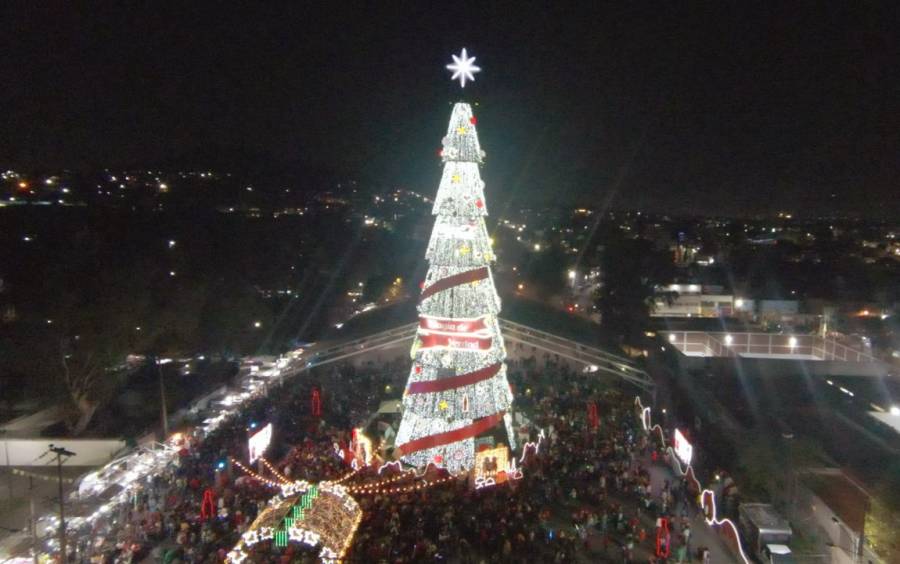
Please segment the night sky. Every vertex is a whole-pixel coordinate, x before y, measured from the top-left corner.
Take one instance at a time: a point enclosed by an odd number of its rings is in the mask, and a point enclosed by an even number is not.
[[[483,70],[464,91],[466,100],[478,103],[479,133],[488,155],[484,173],[490,199],[501,204],[555,201],[709,214],[765,212],[785,208],[806,216],[828,210],[885,215],[900,212],[900,9],[896,3],[811,3],[806,11],[793,2],[659,3],[641,9],[624,3],[590,12],[531,4],[517,10],[474,4],[425,2],[377,10],[362,4],[276,10],[260,2],[241,12],[193,2],[108,2],[80,10],[65,2],[7,3],[0,7],[0,166],[29,169],[149,166],[188,160],[243,163],[251,159],[294,169],[301,186],[305,170],[314,169],[433,193],[440,174],[436,153],[459,88],[443,66],[465,45]]]

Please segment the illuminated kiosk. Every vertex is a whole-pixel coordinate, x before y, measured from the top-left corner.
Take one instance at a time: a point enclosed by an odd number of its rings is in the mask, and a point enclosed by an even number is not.
[[[305,482],[296,482],[282,488],[282,494],[269,502],[269,506],[259,515],[227,557],[229,563],[238,564],[247,559],[254,545],[270,539],[276,547],[286,547],[290,541],[313,546],[320,546],[319,557],[323,563],[340,562],[350,545],[362,516],[362,509],[344,486],[327,482],[312,484]]]

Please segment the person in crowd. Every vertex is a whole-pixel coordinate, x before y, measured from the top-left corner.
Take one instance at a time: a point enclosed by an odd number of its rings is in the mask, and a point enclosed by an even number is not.
[[[552,355],[533,356],[510,361],[508,374],[513,388],[530,392],[517,394],[516,405],[535,425],[528,439],[536,442],[536,428],[548,430],[537,454],[526,457],[521,481],[475,490],[464,480],[453,480],[432,488],[392,494],[374,492],[356,496],[364,514],[346,559],[351,562],[395,563],[421,561],[472,562],[572,562],[585,555],[594,560],[611,558],[618,545],[622,562],[649,561],[655,550],[654,515],[667,516],[683,487],[664,484],[655,498],[648,468],[651,445],[638,431],[640,424],[631,405],[632,396],[602,380],[584,378]],[[278,491],[268,483],[243,475],[229,460],[245,461],[249,423],[271,421],[277,435],[266,455],[276,471],[292,480],[322,481],[339,479],[349,471],[345,460],[335,452],[334,443],[346,447],[350,441],[350,430],[366,421],[385,397],[386,386],[402,390],[408,371],[408,358],[385,363],[321,367],[283,385],[285,389],[256,400],[209,436],[190,436],[190,447],[167,470],[142,484],[132,503],[88,533],[87,549],[80,549],[76,560],[97,563],[139,560],[152,553],[155,561],[188,564],[220,562]],[[252,562],[315,561],[316,549],[295,544],[279,548],[265,541],[253,547]],[[379,475],[377,467],[367,467],[352,477],[355,484],[391,476],[391,468]],[[675,553],[680,563],[690,554],[690,527],[682,528]],[[585,401],[597,403],[600,425],[589,425]],[[314,387],[320,391],[321,415],[311,414],[310,395]],[[205,491],[214,492],[213,512],[203,510]],[[266,479],[277,479],[267,470]]]

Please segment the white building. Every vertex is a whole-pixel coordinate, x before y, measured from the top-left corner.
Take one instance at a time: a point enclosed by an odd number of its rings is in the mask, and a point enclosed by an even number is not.
[[[731,316],[735,311],[736,307],[734,295],[724,294],[722,286],[703,286],[699,284],[671,284],[659,289],[665,292],[670,292],[677,296],[670,305],[665,299],[656,299],[654,309],[650,315],[655,317],[708,317]],[[739,309],[743,309],[744,304],[742,300]]]

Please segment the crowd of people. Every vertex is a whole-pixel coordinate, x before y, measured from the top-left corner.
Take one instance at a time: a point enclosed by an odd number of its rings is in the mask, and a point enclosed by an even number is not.
[[[687,517],[690,496],[681,483],[666,484],[654,492],[646,465],[652,449],[635,416],[631,393],[617,384],[577,373],[551,356],[523,356],[521,350],[507,371],[516,396],[516,408],[533,423],[532,439],[538,428],[546,430],[537,452],[525,457],[522,479],[477,490],[465,479],[449,481],[428,489],[392,494],[363,493],[355,495],[364,513],[346,560],[353,562],[576,562],[580,561],[687,562],[693,556]],[[381,401],[395,397],[405,384],[409,364],[400,359],[391,363],[321,367],[285,383],[283,388],[255,401],[205,439],[187,437],[182,456],[163,473],[146,482],[133,499],[80,536],[71,560],[97,563],[145,561],[180,563],[220,562],[278,490],[245,474],[234,461],[245,461],[249,428],[270,421],[275,432],[267,457],[285,477],[316,482],[335,479],[348,473],[347,462],[335,453],[334,444],[349,445],[351,429],[368,420]],[[251,554],[252,561],[291,562],[317,561],[314,549],[293,544],[283,548],[260,542]],[[366,469],[354,477],[354,483],[363,483],[378,476]],[[319,415],[310,399],[315,388],[322,403]]]

